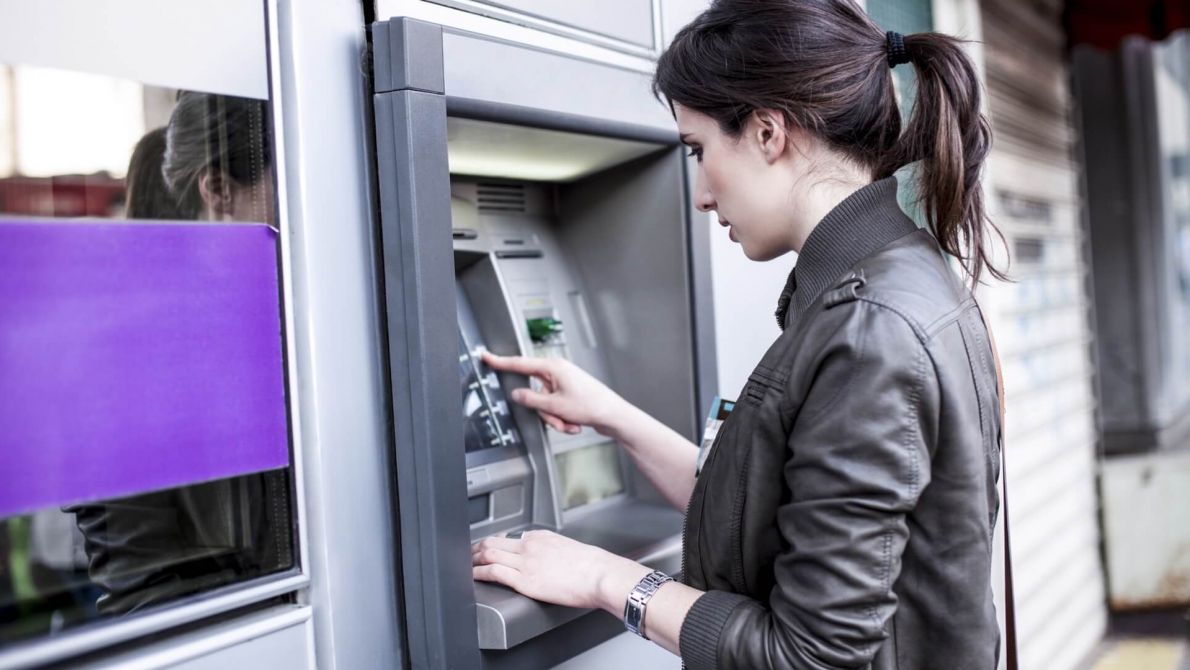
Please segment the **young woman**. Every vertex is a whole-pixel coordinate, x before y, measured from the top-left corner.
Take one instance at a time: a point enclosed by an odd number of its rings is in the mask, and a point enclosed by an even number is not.
[[[799,256],[776,311],[783,332],[758,364],[699,475],[695,474],[696,447],[565,361],[490,357],[491,366],[541,378],[544,392],[522,390],[513,399],[535,409],[555,430],[574,431],[582,423],[616,439],[672,503],[688,512],[683,583],[677,583],[625,558],[543,531],[486,539],[473,548],[474,575],[542,600],[630,615],[627,623],[695,668],[996,668],[999,635],[990,582],[993,526],[998,512],[999,394],[991,340],[969,289],[985,271],[1002,278],[990,264],[979,176],[990,142],[975,70],[955,39],[936,33],[902,36],[881,31],[851,0],[717,0],[679,35],[659,61],[654,87],[672,106],[681,136],[699,162],[695,205],[713,212],[749,258],[764,262],[794,250]],[[914,162],[928,230],[920,229],[898,208],[895,171]],[[890,69],[906,62],[917,69],[916,109],[903,132]]]
[[[260,100],[190,91],[181,91],[167,127],[161,171],[168,189],[176,199],[177,207],[185,219],[266,223],[275,228],[272,180],[268,178],[272,163],[271,137],[272,131],[266,105]]]
[[[127,615],[201,590],[268,573],[291,563],[290,548],[283,542],[270,541],[266,535],[276,531],[269,514],[285,516],[277,507],[288,504],[283,492],[289,487],[284,473],[274,471],[70,506],[85,542],[90,578],[101,593],[95,607],[104,615]],[[271,129],[265,101],[189,91],[182,91],[167,126],[149,131],[137,144],[129,163],[126,184],[126,216],[133,219],[234,221],[272,224]],[[235,530],[241,522],[248,531]]]

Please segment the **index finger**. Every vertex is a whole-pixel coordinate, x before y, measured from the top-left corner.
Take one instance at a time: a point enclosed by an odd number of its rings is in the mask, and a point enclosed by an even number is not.
[[[482,355],[483,361],[489,366],[498,370],[527,375],[541,376],[548,373],[548,361],[544,359],[516,356],[501,356],[485,351]]]

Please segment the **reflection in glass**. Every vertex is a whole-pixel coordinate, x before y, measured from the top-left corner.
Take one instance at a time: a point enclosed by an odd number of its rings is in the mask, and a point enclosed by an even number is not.
[[[33,217],[254,222],[276,226],[271,120],[267,101],[153,87],[94,75],[0,65],[0,219],[0,223]],[[34,510],[0,520],[0,645],[54,632],[101,617],[127,614],[295,567],[294,515],[291,506],[292,471],[286,468],[122,497]],[[53,477],[53,472],[2,472],[0,478],[17,477]],[[160,434],[163,458],[175,436]],[[121,464],[114,462],[104,477],[119,478]],[[90,99],[79,100],[79,91],[89,91]]]
[[[102,593],[96,602],[99,613],[123,614],[180,596],[278,571],[293,564],[288,533],[288,485],[285,471],[241,477],[68,508],[75,516],[83,538],[92,580]],[[283,509],[271,509],[266,501]]]

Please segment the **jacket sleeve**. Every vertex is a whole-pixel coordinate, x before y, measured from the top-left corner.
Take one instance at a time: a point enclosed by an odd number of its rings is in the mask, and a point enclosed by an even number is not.
[[[879,305],[860,301],[832,308],[829,320],[832,327],[815,361],[813,378],[798,407],[788,439],[784,475],[790,498],[776,513],[785,549],[775,560],[775,586],[767,604],[736,594],[710,590],[695,603],[683,624],[679,641],[682,657],[691,670],[718,668],[763,668],[824,669],[867,667],[887,636],[886,627],[898,604],[892,587],[899,574],[908,534],[907,518],[930,479],[930,459],[936,439],[939,398],[937,379],[930,357],[911,326],[898,315]]]

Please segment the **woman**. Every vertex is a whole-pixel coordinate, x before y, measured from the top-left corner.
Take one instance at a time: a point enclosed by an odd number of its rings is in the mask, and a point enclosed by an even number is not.
[[[288,523],[288,479],[283,472],[272,471],[65,507],[74,514],[85,543],[90,578],[102,593],[96,604],[100,614],[126,615],[194,593],[273,572],[293,564],[290,543],[278,526]],[[126,185],[126,217],[134,219],[233,221],[273,224],[271,130],[265,101],[182,90],[167,126],[150,131],[137,143],[129,164]]]
[[[177,204],[179,200],[170,192],[162,172],[166,143],[167,128],[163,126],[149,131],[136,144],[129,162],[125,184],[125,218],[133,219],[181,220],[187,218]]]
[[[681,136],[699,162],[695,205],[713,212],[750,259],[764,262],[794,250],[799,256],[776,312],[783,332],[753,372],[700,474],[695,474],[696,447],[621,399],[580,370],[564,362],[491,357],[491,366],[541,378],[544,392],[520,391],[513,399],[537,410],[552,428],[570,432],[584,423],[616,439],[669,500],[688,512],[681,585],[629,560],[542,530],[479,542],[473,550],[474,575],[542,600],[629,615],[629,626],[682,658],[688,668],[995,668],[999,636],[990,583],[993,526],[996,518],[1000,420],[993,350],[979,310],[957,270],[960,266],[973,285],[990,266],[979,176],[990,143],[975,70],[956,40],[941,34],[884,34],[851,0],[719,0],[680,33],[659,61],[654,87],[672,106]],[[920,230],[898,207],[894,171],[916,161],[928,230]],[[903,133],[890,70],[912,62],[919,84],[915,111]]]
[[[265,102],[254,99],[186,91],[181,91],[167,127],[162,174],[184,218],[213,221],[261,222],[276,228],[272,179],[272,131]]]

